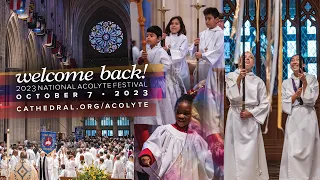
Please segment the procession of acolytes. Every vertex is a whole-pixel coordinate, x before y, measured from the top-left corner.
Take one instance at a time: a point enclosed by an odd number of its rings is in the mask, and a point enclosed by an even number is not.
[[[122,178],[133,179],[134,170],[133,155],[133,148],[134,146],[132,137],[113,138],[111,137],[97,137],[79,136],[72,134],[62,139],[56,136],[57,133],[53,132],[41,132],[40,143],[27,140],[13,144],[12,144],[8,151],[4,147],[4,143],[0,143],[0,153],[1,161],[0,163],[1,177],[5,176],[11,180],[22,180],[26,179],[31,180],[57,180],[63,177],[67,177],[72,178],[81,177],[81,174],[85,174],[88,170],[91,167],[100,171],[109,178]],[[7,153],[12,154],[8,160]],[[94,178],[91,174],[90,177]]]
[[[235,56],[239,62],[237,69],[224,77],[224,42],[223,19],[216,8],[208,7],[203,12],[207,29],[200,33],[189,47],[186,35],[186,29],[181,16],[171,17],[166,27],[151,26],[147,28],[146,39],[142,41],[143,49],[132,61],[137,64],[163,64],[166,75],[165,81],[159,83],[166,84],[166,99],[156,100],[157,106],[157,116],[143,117],[134,117],[135,137],[137,142],[135,167],[137,180],[160,179],[201,180],[219,179],[232,180],[269,180],[269,175],[261,129],[270,111],[269,95],[264,81],[253,73],[255,62],[253,53],[245,51],[243,45],[242,55]],[[318,123],[314,106],[319,94],[319,85],[315,76],[306,73],[303,69],[305,65],[300,55],[291,56],[290,67],[294,74],[282,83],[282,101],[283,111],[288,114],[288,118],[280,171],[280,180],[298,179],[303,180],[320,179],[320,147]],[[188,53],[197,59],[197,66],[193,74],[194,80],[192,89],[186,57]],[[230,103],[224,134],[224,107],[224,85],[226,85],[226,96]],[[197,4],[193,6],[199,9],[204,6]],[[239,30],[237,40],[241,37]],[[163,6],[162,11],[166,11]]]

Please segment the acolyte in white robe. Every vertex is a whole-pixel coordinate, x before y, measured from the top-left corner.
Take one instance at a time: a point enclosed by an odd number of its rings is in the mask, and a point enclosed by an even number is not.
[[[242,89],[242,83],[241,81],[240,93],[236,81],[239,74],[239,68],[234,72],[230,72],[226,77],[226,95],[231,103],[228,113],[226,125],[225,135],[224,170],[225,180],[268,180],[269,178],[267,165],[264,146],[261,129],[261,125],[264,123],[269,111],[268,99],[267,97],[265,84],[262,80],[251,72],[247,74],[245,81],[245,101],[246,109],[254,116],[243,121],[240,117],[242,98],[243,94]]]
[[[107,171],[110,175],[113,171],[113,160],[109,159],[106,159],[104,162],[107,168]]]
[[[210,69],[211,65],[214,65],[214,68],[225,68],[224,63],[225,65],[224,58],[224,31],[218,26],[212,29],[208,29],[204,31],[199,34],[200,40],[199,46],[199,50],[202,54],[202,58],[200,59],[199,66],[199,79],[198,81],[196,68],[194,72],[195,82],[199,82],[207,78],[209,69]],[[195,55],[197,48],[193,43],[189,49],[190,53],[191,56],[195,57]]]
[[[209,150],[206,141],[202,137],[195,133],[189,134],[180,131],[176,129],[170,124],[169,125],[159,126],[152,134],[149,138],[144,144],[143,149],[148,148],[153,154],[155,158],[156,162],[151,165],[152,169],[157,172],[153,172],[150,167],[142,167],[150,176],[150,180],[158,179],[155,173],[160,177],[161,177],[165,180],[209,180],[213,178],[214,168],[211,154]]]
[[[76,171],[77,167],[77,165],[74,160],[68,160],[70,161],[66,164],[68,164],[67,167],[69,168],[66,168],[68,177],[77,177]]]
[[[130,161],[128,161],[126,165],[126,179],[132,179],[133,180],[134,178],[134,163]]]
[[[124,174],[125,176],[125,167],[123,163],[121,162],[123,161],[117,160],[116,160],[114,164],[114,167],[111,178],[119,179],[123,179],[125,178]]]
[[[180,76],[183,82],[184,87],[187,91],[190,90],[190,74],[188,65],[186,59],[186,57],[188,53],[188,42],[187,38],[184,34],[180,34],[179,36],[176,34],[171,34],[168,36],[166,36],[165,43],[166,47],[170,49],[171,57],[173,68]]]
[[[292,79],[294,80],[297,88],[299,88],[299,79],[292,74],[291,78],[284,81],[282,85],[282,104],[283,110],[288,116],[286,123],[285,136],[280,171],[280,180],[315,180],[320,179],[320,143],[318,123],[316,112],[314,106],[319,94],[319,85],[315,76],[306,74],[307,86],[305,92],[302,93],[301,97],[303,101],[303,105],[299,104],[297,99],[293,104],[291,97],[295,92],[293,88]]]
[[[182,95],[182,91],[179,86],[179,82],[174,77],[171,59],[167,53],[162,47],[158,45],[151,49],[147,49],[148,57],[147,57],[150,64],[163,64],[163,69],[165,73],[165,80],[159,80],[156,82],[162,86],[165,92],[166,97],[162,99],[158,100],[154,100],[149,103],[156,103],[156,116],[134,117],[134,124],[162,125],[167,124],[171,124],[175,123],[174,106],[178,98]]]
[[[53,176],[52,180],[57,180],[59,177],[59,161],[58,157],[54,159],[53,162]]]

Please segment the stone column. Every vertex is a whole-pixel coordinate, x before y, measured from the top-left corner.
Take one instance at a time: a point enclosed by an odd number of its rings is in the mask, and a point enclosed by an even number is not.
[[[40,119],[38,118],[28,118],[27,121],[27,139],[31,141],[40,141]],[[22,133],[24,129],[21,129],[19,133],[22,134],[21,131]],[[10,127],[10,123],[9,121],[9,125]],[[23,121],[24,123],[24,120]]]
[[[114,118],[113,119],[113,137],[117,137],[118,135],[118,128],[117,119],[119,118],[116,117]]]

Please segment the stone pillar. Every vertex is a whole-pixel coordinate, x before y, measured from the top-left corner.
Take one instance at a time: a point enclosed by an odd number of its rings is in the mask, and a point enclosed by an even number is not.
[[[129,122],[130,120],[130,125],[129,123],[130,127],[130,135],[134,135],[134,122],[133,118],[130,118]]]
[[[28,118],[27,121],[27,136],[26,138],[31,141],[40,141],[40,119],[38,118]],[[23,132],[24,129],[21,129],[19,133]],[[10,125],[10,122],[9,123]]]
[[[137,45],[137,47],[139,47],[141,38],[140,37],[140,28],[139,24],[137,20],[138,20],[138,12],[137,8],[136,3],[132,2],[131,4],[130,2],[130,10],[131,26],[132,40],[135,40]]]
[[[113,118],[113,137],[118,137],[118,129],[117,118]]]

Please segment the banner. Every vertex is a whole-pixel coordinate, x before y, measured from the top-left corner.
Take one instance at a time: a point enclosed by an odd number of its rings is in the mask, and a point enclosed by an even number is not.
[[[41,132],[40,135],[41,145],[41,149],[47,154],[51,153],[56,147],[56,132]]]
[[[83,131],[84,131],[82,127],[81,126],[77,126],[76,128],[75,126],[75,134],[76,142],[77,142],[82,139],[83,139]]]

